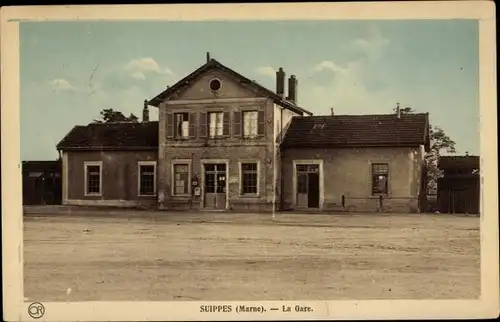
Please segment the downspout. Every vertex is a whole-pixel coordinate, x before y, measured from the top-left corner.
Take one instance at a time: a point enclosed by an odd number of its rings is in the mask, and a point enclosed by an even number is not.
[[[283,154],[281,145],[283,140],[283,111],[284,107],[280,106],[280,130],[279,147],[280,167],[280,195],[279,206],[279,210],[283,210],[284,205],[283,194],[284,183],[283,176],[284,171],[283,168]]]
[[[189,179],[188,184],[190,185],[189,190],[191,192],[190,201],[190,209],[194,208],[193,207],[194,201],[194,192],[193,181],[195,176],[194,173],[194,153],[191,153],[191,158],[190,173],[191,175]],[[199,183],[198,184],[199,186]]]

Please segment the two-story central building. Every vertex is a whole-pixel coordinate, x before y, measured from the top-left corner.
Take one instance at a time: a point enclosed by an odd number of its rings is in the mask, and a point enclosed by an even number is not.
[[[423,157],[428,145],[428,114],[402,115],[398,114],[359,116],[325,116],[317,117],[297,104],[297,78],[293,75],[287,79],[282,67],[276,73],[276,92],[271,91],[207,56],[206,63],[143,105],[143,123],[113,123],[76,126],[58,145],[63,161],[63,204],[75,205],[146,206],[164,209],[193,209],[251,211],[263,211],[308,208],[322,210],[380,210],[382,197],[385,201],[385,210],[418,211],[425,181]],[[149,108],[159,108],[159,122],[149,122]]]
[[[277,93],[272,92],[232,70],[225,67],[215,60],[211,59],[204,65],[148,102],[149,105],[159,108],[159,133],[157,193],[160,207],[164,208],[253,209],[269,210],[278,209],[279,200],[280,136],[283,130],[282,125],[288,124],[292,117],[313,114],[296,105],[296,91],[297,81],[293,75],[289,79],[289,92],[286,98],[284,94],[285,82],[285,74],[282,69],[277,72]]]

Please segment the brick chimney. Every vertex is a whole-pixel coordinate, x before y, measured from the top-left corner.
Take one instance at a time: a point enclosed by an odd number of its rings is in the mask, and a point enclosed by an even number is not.
[[[285,77],[286,75],[282,67],[280,67],[278,71],[276,73],[276,93],[282,97],[284,98],[285,94]]]
[[[293,101],[291,102],[297,103],[297,90],[298,80],[297,80],[295,75],[291,75],[289,79],[288,80],[288,100]]]
[[[396,113],[398,120],[401,116],[400,104],[398,103],[397,102]]]
[[[145,100],[144,101],[143,114],[142,119],[143,117],[142,121],[145,122],[149,122],[149,112],[147,102],[149,101]]]
[[[211,58],[210,59],[210,54],[208,51],[206,54],[206,62],[208,63],[209,62]]]

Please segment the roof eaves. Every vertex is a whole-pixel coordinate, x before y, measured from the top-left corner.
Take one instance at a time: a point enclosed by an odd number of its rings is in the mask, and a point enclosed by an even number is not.
[[[62,145],[63,142],[69,137],[71,133],[75,131],[75,129],[79,127],[79,125],[74,125],[76,126],[73,126],[71,130],[62,138],[56,146],[56,149],[59,150]]]
[[[212,59],[210,61],[204,64],[183,78],[173,85],[169,87],[165,90],[146,103],[148,105],[156,107],[160,105],[162,99],[169,96],[176,91],[183,85],[190,80],[209,67],[218,63],[218,62]]]
[[[291,102],[285,100],[280,97],[276,94],[278,98],[276,99],[275,97],[274,102],[277,104],[294,112],[295,112],[303,114],[308,114],[309,116],[313,115],[313,113]]]
[[[393,143],[352,143],[348,144],[328,143],[321,143],[307,142],[306,140],[302,140],[300,143],[292,142],[287,142],[286,137],[281,145],[281,147],[285,149],[302,148],[355,148],[362,148],[385,147],[416,147],[423,143],[415,141],[414,143],[409,142],[401,143],[397,142]]]

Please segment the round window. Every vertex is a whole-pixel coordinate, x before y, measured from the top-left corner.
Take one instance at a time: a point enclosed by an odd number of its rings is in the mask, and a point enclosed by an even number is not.
[[[211,79],[209,83],[210,90],[216,92],[214,91],[218,91],[221,87],[221,81],[218,79]]]

